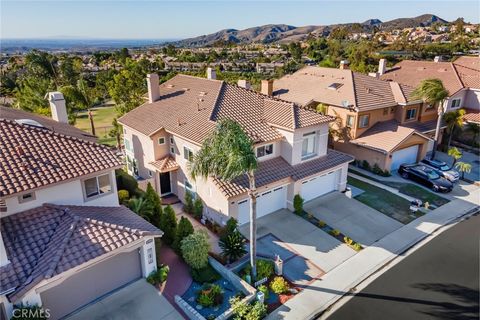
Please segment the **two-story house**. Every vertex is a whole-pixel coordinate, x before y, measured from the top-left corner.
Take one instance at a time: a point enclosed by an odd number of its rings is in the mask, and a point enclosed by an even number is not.
[[[433,146],[431,137],[434,133],[438,116],[436,108],[410,98],[414,88],[394,82],[389,82],[349,70],[344,61],[340,69],[316,67],[305,67],[291,75],[285,76],[274,82],[274,96],[281,98],[318,111],[336,118],[331,127],[331,133],[334,149],[353,155],[358,160],[367,160],[372,166],[376,164],[383,170],[395,170],[403,163],[412,163],[422,159]]]
[[[37,305],[48,311],[49,319],[59,319],[103,296],[137,279],[147,276],[156,269],[154,238],[162,235],[162,232],[125,207],[119,205],[114,170],[123,166],[110,148],[97,144],[93,137],[68,125],[62,93],[50,93],[49,97],[53,114],[59,122],[17,110],[4,108],[0,110],[0,319],[11,318],[14,305]]]
[[[192,180],[189,174],[189,163],[200,148],[204,139],[213,131],[217,120],[228,118],[238,122],[253,141],[259,164],[255,174],[258,194],[257,213],[259,217],[292,205],[294,195],[299,194],[307,201],[334,190],[345,191],[348,165],[354,159],[340,152],[329,150],[327,146],[329,124],[334,118],[316,113],[285,101],[215,79],[214,71],[208,70],[208,79],[182,75],[178,75],[159,86],[157,74],[148,75],[149,101],[120,118],[119,123],[123,124],[126,154],[129,172],[139,177],[152,180],[158,193],[162,195],[175,194],[183,201],[186,191],[200,197],[204,203],[206,216],[223,224],[231,217],[235,217],[242,224],[249,221],[249,215],[247,190],[248,184],[246,177],[240,177],[229,182],[213,178]],[[271,82],[267,81],[263,85],[271,88]],[[243,81],[243,86],[249,86]]]

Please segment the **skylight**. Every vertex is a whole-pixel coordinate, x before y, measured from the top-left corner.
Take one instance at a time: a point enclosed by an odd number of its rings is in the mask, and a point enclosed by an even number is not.
[[[334,82],[335,83],[331,83],[327,88],[331,90],[336,90],[342,86],[343,85],[342,83],[338,83]]]

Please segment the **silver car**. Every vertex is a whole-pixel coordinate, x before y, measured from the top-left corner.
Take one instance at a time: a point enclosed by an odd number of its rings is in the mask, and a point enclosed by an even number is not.
[[[450,181],[450,182],[455,183],[459,181],[460,176],[459,172],[455,170],[442,161],[426,159],[424,159],[420,162],[434,169],[439,172],[442,176]]]

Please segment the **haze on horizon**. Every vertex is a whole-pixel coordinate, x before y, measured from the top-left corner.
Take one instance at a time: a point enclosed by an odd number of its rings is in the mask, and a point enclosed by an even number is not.
[[[413,17],[423,14],[434,14],[450,22],[461,16],[468,22],[478,23],[480,6],[478,1],[436,1],[432,0],[414,1],[267,1],[160,1],[70,1],[66,0],[48,1],[7,1],[1,0],[1,25],[0,38],[5,39],[145,39],[176,39],[192,37],[215,32],[226,28],[243,29],[268,24],[287,24],[296,26],[333,24],[338,23],[361,22],[373,18],[388,21],[396,18]]]

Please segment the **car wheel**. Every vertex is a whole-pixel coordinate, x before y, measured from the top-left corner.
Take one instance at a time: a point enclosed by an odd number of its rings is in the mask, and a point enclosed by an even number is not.
[[[439,187],[435,185],[434,186],[433,184],[432,189],[434,192],[439,192]]]
[[[406,179],[410,178],[409,177],[409,174],[406,172],[402,172],[401,176]]]

